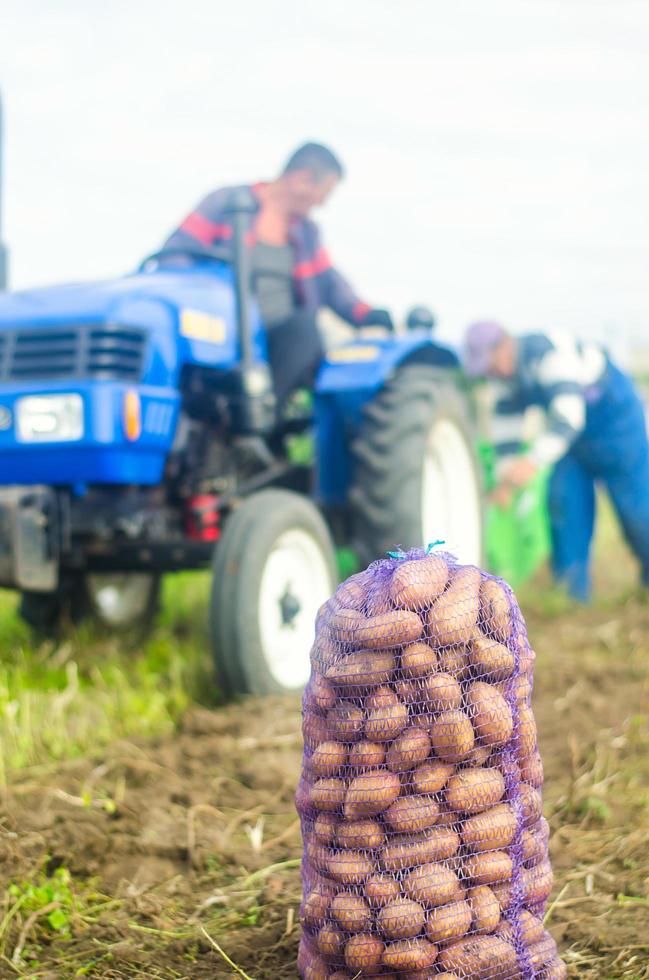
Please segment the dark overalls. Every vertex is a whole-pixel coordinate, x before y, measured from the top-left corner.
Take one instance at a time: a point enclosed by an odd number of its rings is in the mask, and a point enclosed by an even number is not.
[[[629,377],[610,361],[601,382],[585,392],[587,407],[585,428],[566,454],[556,465],[549,484],[549,503],[552,534],[554,573],[576,599],[587,601],[591,594],[590,552],[595,520],[595,484],[597,480],[606,487],[628,543],[640,563],[643,583],[649,587],[649,444],[646,431],[645,408]]]

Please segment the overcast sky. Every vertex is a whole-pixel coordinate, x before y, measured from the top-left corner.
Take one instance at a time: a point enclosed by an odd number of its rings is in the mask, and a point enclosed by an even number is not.
[[[649,323],[649,3],[645,0],[303,0],[184,0],[0,0],[0,81],[5,103],[5,238],[10,245],[12,286],[121,274],[158,245],[198,198],[217,185],[272,176],[295,144],[309,138],[329,142],[346,162],[349,177],[320,217],[326,241],[337,262],[367,300],[402,313],[413,302],[427,302],[438,312],[442,333],[455,336],[472,317],[497,316],[515,328],[550,327],[619,337],[646,334]]]

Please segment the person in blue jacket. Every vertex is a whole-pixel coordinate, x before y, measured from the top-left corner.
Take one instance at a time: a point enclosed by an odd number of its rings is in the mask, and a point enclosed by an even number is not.
[[[467,374],[501,382],[501,396],[495,406],[495,426],[500,482],[495,493],[496,500],[505,503],[515,490],[531,481],[540,468],[554,466],[549,485],[549,508],[552,538],[554,575],[578,601],[587,601],[591,594],[590,554],[595,520],[595,485],[600,482],[608,492],[627,541],[639,561],[643,585],[649,586],[649,449],[644,406],[631,380],[598,344],[574,341],[565,336],[537,333],[514,337],[497,322],[478,322],[467,329],[464,358]],[[545,425],[528,450],[521,454],[520,416],[528,407],[538,405],[545,411]]]

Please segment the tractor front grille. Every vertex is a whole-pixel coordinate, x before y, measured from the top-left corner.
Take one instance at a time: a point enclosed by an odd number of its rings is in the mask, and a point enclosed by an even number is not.
[[[69,327],[0,330],[0,382],[56,379],[74,379],[93,378],[101,380],[124,380],[137,383],[142,377],[146,344],[146,332],[138,328],[109,325],[81,325]]]

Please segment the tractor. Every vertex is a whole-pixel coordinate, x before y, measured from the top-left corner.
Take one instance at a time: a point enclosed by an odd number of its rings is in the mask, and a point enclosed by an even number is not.
[[[392,549],[443,541],[463,559],[524,578],[544,554],[542,488],[536,487],[507,514],[495,515],[485,502],[492,464],[489,445],[476,434],[474,399],[462,377],[457,352],[435,340],[432,319],[420,308],[398,334],[359,333],[328,351],[312,393],[300,393],[278,418],[244,234],[249,199],[240,193],[231,199],[232,240],[227,247],[199,247],[150,255],[137,271],[117,280],[0,293],[0,587],[20,591],[20,613],[32,627],[46,634],[90,616],[114,631],[148,624],[156,612],[161,575],[183,569],[211,569],[209,632],[219,682],[225,693],[268,693],[298,689],[306,682],[316,613],[337,584],[341,559],[363,565]]]

